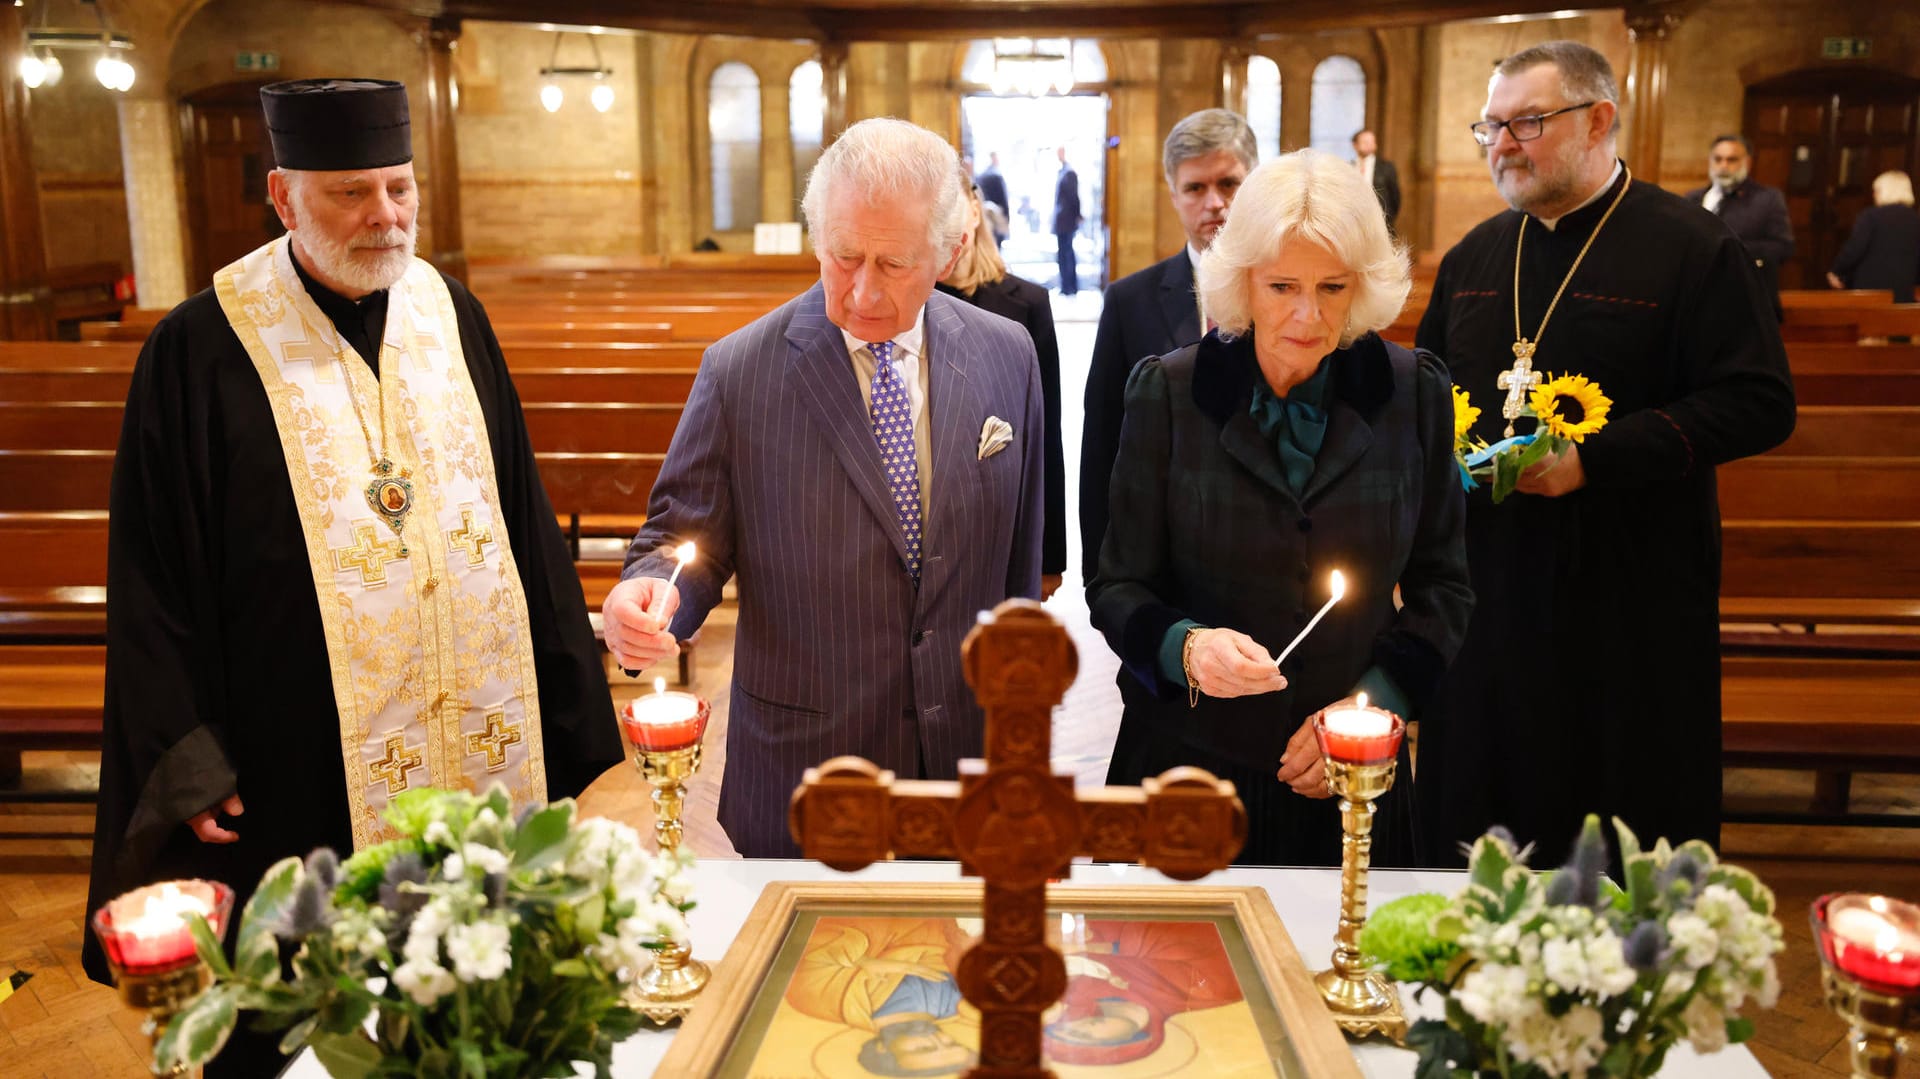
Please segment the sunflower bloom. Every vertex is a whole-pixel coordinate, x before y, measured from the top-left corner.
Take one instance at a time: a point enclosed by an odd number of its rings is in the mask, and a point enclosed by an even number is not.
[[[1473,426],[1481,414],[1481,409],[1472,405],[1469,394],[1457,385],[1452,387],[1455,438],[1457,443],[1466,440]]]
[[[1533,389],[1529,398],[1530,407],[1549,435],[1576,443],[1582,442],[1586,436],[1603,429],[1612,401],[1602,394],[1600,387],[1583,376],[1570,374],[1557,377]],[[1569,400],[1579,407],[1581,416],[1577,422],[1568,420],[1560,411],[1562,400]]]

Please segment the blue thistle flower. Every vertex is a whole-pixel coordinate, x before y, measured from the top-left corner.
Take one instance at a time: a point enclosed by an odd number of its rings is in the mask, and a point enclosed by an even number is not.
[[[1623,955],[1626,963],[1635,970],[1644,973],[1655,969],[1663,959],[1668,949],[1669,939],[1667,932],[1657,920],[1646,920],[1637,925],[1623,941]]]
[[[422,892],[403,890],[402,884],[424,884],[428,879],[428,870],[418,854],[410,851],[398,854],[389,861],[385,869],[377,900],[381,907],[399,917],[409,917],[427,903],[429,897]]]
[[[331,891],[337,885],[339,873],[339,860],[334,851],[329,848],[321,847],[311,852],[305,861],[305,871],[308,876],[318,880],[321,887]]]

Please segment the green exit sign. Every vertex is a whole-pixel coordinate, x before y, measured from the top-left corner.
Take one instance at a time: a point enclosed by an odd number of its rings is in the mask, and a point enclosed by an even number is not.
[[[274,72],[279,70],[280,60],[277,52],[265,51],[238,51],[235,57],[235,71],[240,72]]]
[[[1825,59],[1848,59],[1869,57],[1871,50],[1871,41],[1867,38],[1829,37],[1823,39],[1821,55]]]

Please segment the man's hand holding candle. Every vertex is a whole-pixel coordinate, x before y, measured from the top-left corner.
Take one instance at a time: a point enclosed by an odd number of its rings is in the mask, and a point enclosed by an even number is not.
[[[603,632],[607,647],[623,668],[633,671],[643,670],[667,656],[677,654],[678,643],[668,626],[681,601],[677,588],[662,578],[641,576],[623,581],[610,591],[603,605]]]

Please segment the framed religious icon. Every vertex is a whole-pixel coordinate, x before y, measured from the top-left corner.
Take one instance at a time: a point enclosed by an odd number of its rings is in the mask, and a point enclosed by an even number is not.
[[[981,886],[976,883],[775,882],[763,894],[659,1068],[662,1075],[708,1075],[732,1079],[829,1079],[964,1075],[977,1059],[980,1017],[962,998],[953,974],[959,956],[980,932]],[[1175,886],[1094,887],[1061,885],[1048,890],[1049,938],[1066,958],[1067,992],[1042,1017],[1045,1062],[1063,1079],[1356,1077],[1362,1074],[1262,888]]]

